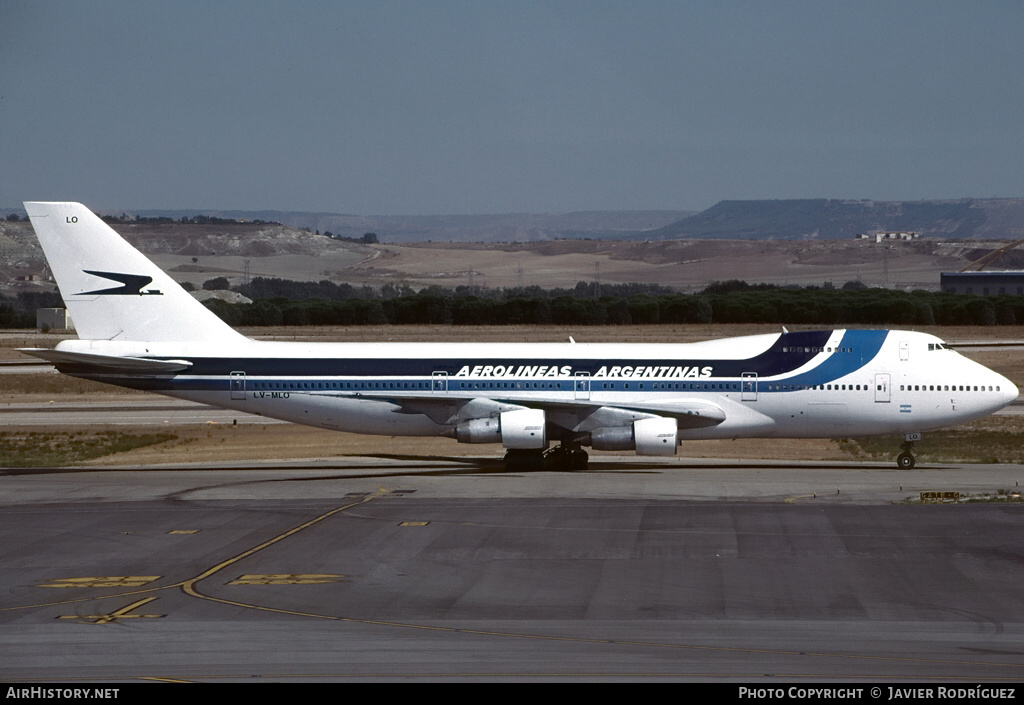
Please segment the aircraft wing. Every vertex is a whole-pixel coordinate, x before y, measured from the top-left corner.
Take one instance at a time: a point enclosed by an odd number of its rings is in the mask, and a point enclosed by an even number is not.
[[[374,398],[394,404],[396,413],[424,414],[436,423],[446,425],[474,419],[494,417],[508,411],[531,408],[545,410],[547,421],[569,431],[585,432],[604,427],[627,426],[640,419],[659,417],[675,418],[680,429],[702,428],[721,424],[726,418],[725,411],[718,405],[704,400],[692,398],[680,398],[654,402],[641,402],[618,405],[607,405],[587,400],[572,400],[536,398],[528,401],[506,400],[468,396],[464,398],[451,397],[437,398],[373,393],[356,395],[363,398]]]
[[[645,402],[610,405],[604,405],[585,400],[529,403],[531,407],[544,408],[549,421],[569,430],[583,432],[603,427],[627,426],[640,419],[661,417],[674,418],[679,429],[701,428],[718,425],[726,419],[725,411],[717,405],[703,400],[682,398],[657,402]]]
[[[359,395],[365,398],[375,398],[390,402],[396,406],[395,412],[407,414],[423,414],[436,423],[443,425],[449,425],[473,419],[495,417],[506,411],[529,408],[521,404],[487,398],[473,397],[462,398],[398,397],[391,395]]]

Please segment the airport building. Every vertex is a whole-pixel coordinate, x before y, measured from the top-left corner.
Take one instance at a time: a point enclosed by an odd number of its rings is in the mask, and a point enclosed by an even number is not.
[[[941,290],[945,292],[980,295],[1024,295],[1024,270],[1008,270],[1004,271],[958,272],[941,272]]]
[[[858,234],[856,239],[874,239],[875,243],[880,243],[886,240],[912,240],[920,237],[920,232],[901,231],[897,232],[887,232],[865,233]]]
[[[61,330],[74,331],[74,325],[68,312],[65,308],[41,308],[36,310],[36,318],[37,328],[42,331],[49,330]]]

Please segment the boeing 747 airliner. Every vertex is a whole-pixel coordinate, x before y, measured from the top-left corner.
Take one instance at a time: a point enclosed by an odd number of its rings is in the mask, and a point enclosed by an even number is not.
[[[235,332],[82,204],[30,201],[24,204],[81,339],[61,341],[54,349],[25,349],[70,375],[318,427],[366,434],[450,437],[462,443],[501,443],[510,466],[526,468],[586,469],[588,447],[598,450],[633,450],[639,455],[672,456],[685,440],[743,438],[829,438],[897,434],[906,437],[896,463],[902,468],[914,467],[913,444],[923,432],[984,417],[1015,400],[1019,390],[1007,378],[958,354],[936,336],[910,331],[853,330],[777,333],[685,344],[482,344],[308,343],[255,341]]]

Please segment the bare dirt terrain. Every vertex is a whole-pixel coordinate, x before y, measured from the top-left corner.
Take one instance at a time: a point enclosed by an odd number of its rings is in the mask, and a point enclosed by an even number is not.
[[[178,280],[196,284],[224,275],[233,286],[257,275],[312,282],[327,279],[335,282],[379,287],[385,284],[407,285],[417,290],[432,285],[500,288],[521,286],[572,287],[579,281],[610,283],[650,282],[684,291],[700,290],[712,282],[736,279],[785,285],[819,285],[830,281],[837,287],[848,281],[893,288],[938,290],[942,271],[958,271],[983,254],[1007,243],[932,239],[880,243],[864,240],[814,241],[671,240],[663,241],[565,240],[519,243],[470,243],[448,242],[370,245],[334,239],[279,225],[243,225],[114,224],[114,228]],[[42,254],[29,224],[0,222],[0,289],[32,287],[51,289]]]
[[[919,241],[878,244],[866,241],[733,241],[689,240],[649,242],[566,240],[536,243],[379,245],[380,256],[331,275],[347,274],[363,284],[404,283],[418,289],[433,284],[449,287],[464,285],[503,288],[521,286],[570,287],[580,280],[607,283],[645,282],[687,291],[701,290],[711,282],[735,279],[784,285],[820,285],[827,281],[839,286],[848,281],[859,281],[869,286],[938,290],[941,271],[957,271],[966,266],[969,249],[962,243]]]

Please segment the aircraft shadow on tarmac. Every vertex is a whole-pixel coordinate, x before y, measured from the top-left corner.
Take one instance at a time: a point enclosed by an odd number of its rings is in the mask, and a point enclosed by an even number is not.
[[[655,474],[699,468],[707,470],[734,470],[754,468],[769,470],[834,470],[838,468],[892,470],[886,463],[862,463],[855,461],[806,461],[765,463],[757,461],[731,459],[705,460],[698,465],[682,463],[670,464],[653,464],[632,460],[599,460],[587,470],[571,471],[545,468],[508,470],[502,459],[459,456],[432,456],[389,454],[373,454],[359,457],[400,462],[405,466],[401,469],[378,464],[344,463],[345,474],[333,476],[327,472],[338,469],[334,459],[300,463],[283,462],[278,466],[264,464],[259,466],[238,465],[223,467],[196,464],[147,468],[115,466],[85,466],[0,468],[0,476],[12,476],[85,473],[170,471],[177,472],[228,471],[247,472],[258,470],[308,470],[323,473],[305,478],[284,478],[254,479],[249,482],[288,482],[409,476],[456,476],[478,474],[490,474],[511,476],[545,474]],[[928,464],[918,470],[951,470],[956,468],[950,465]],[[367,474],[351,474],[356,470],[367,470]]]

